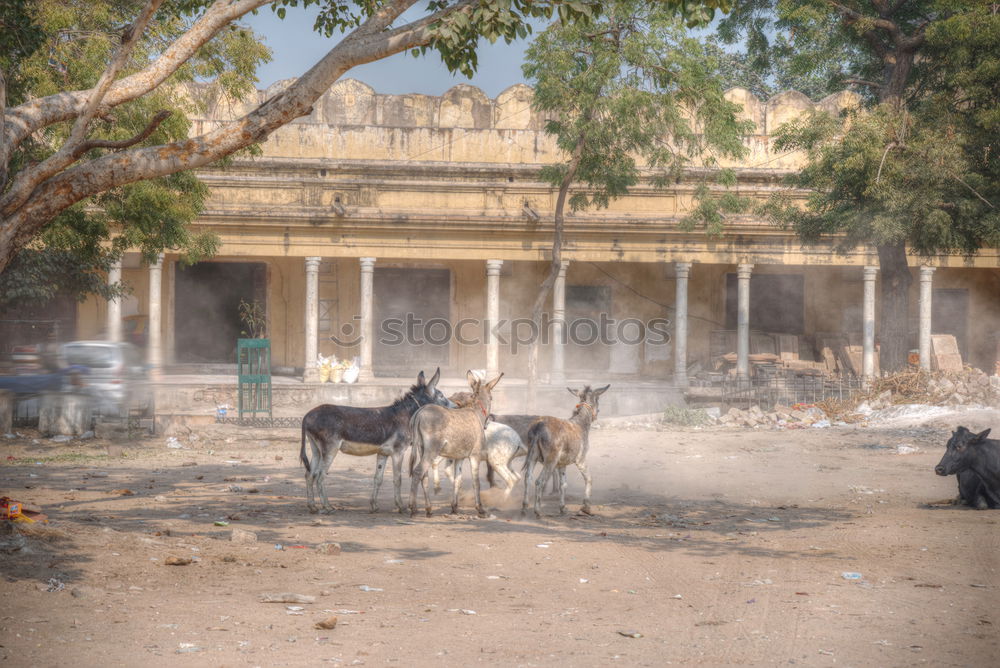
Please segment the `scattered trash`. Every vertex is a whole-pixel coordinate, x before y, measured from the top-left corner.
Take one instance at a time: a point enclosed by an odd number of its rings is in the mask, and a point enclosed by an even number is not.
[[[489,575],[485,577],[491,580],[497,580],[501,579],[501,576],[495,575]]]
[[[94,431],[90,430],[89,430],[80,435],[80,440],[85,440],[90,439],[95,437],[95,435]]]
[[[109,492],[114,495],[125,496],[131,496],[135,494],[131,489],[125,488],[115,489]]]
[[[257,541],[257,537],[256,533],[238,528],[233,528],[230,540],[231,542],[245,544],[250,543],[254,543]]]
[[[303,604],[313,603],[317,600],[315,596],[297,594],[295,593],[286,592],[282,593],[263,593],[259,595],[259,601],[267,603],[280,603]]]
[[[166,443],[166,448],[177,449],[183,449],[184,447],[178,440],[176,437],[171,436],[167,438]]]
[[[178,557],[170,556],[165,559],[164,564],[170,566],[183,566],[191,564],[194,560],[190,557]]]
[[[846,580],[861,580],[864,576],[860,573],[856,572],[842,572],[842,578]]]
[[[292,615],[303,615],[304,608],[300,606],[286,606],[286,613]]]
[[[237,465],[241,463],[239,460],[225,460],[224,463],[226,464],[233,465]]]
[[[201,647],[197,646],[192,643],[179,643],[179,647],[176,651],[176,653],[194,653],[204,651]]]
[[[280,551],[284,550],[284,546],[281,544],[275,544],[274,547],[274,549]]]
[[[316,546],[316,549],[318,553],[330,556],[337,556],[341,554],[342,550],[341,545],[335,542],[330,542],[328,543],[322,543]]]
[[[228,409],[231,407],[227,404],[217,405],[217,410],[216,414],[217,418],[227,418]]]
[[[381,592],[385,590],[381,588],[371,587],[367,585],[363,585],[359,586],[360,591],[369,592]]]
[[[546,549],[550,547],[550,545],[548,544],[543,544],[537,544],[536,547]]]
[[[214,525],[217,526],[224,527],[229,525],[229,522],[224,520],[218,520],[214,522]]]
[[[387,564],[403,564],[405,560],[399,559],[388,559],[384,561]]]
[[[364,614],[364,612],[362,611],[346,609],[340,609],[333,611],[339,614],[345,615],[350,614]]]
[[[823,649],[819,649],[817,653],[824,655],[829,655],[831,656],[835,653],[832,651]]]
[[[970,587],[979,588],[988,588],[988,585],[984,584],[980,584],[974,583],[969,585]]]
[[[919,447],[907,444],[899,444],[895,449],[895,454],[901,455],[914,454],[920,451]]]
[[[65,584],[60,580],[56,578],[49,578],[47,583],[46,592],[56,592],[61,591],[65,588]]]
[[[580,578],[579,581],[579,583],[584,584],[589,582],[589,580],[584,578]]]
[[[63,443],[68,442],[72,440],[72,436],[64,435],[57,435],[49,439],[53,442],[58,443]]]
[[[338,618],[335,616],[331,616],[315,623],[315,628],[320,629],[331,630],[335,628],[337,624]]]
[[[683,596],[680,594],[676,594],[671,597],[673,599],[683,600]]]
[[[827,428],[831,427],[831,421],[826,419],[822,419],[817,421],[812,424],[812,428]]]
[[[468,615],[476,615],[478,614],[475,610],[467,609],[460,609],[461,614]]]
[[[242,493],[244,492],[244,488],[242,486],[238,485],[230,485],[227,489],[229,492],[234,493]]]
[[[625,637],[637,639],[643,637],[642,633],[635,631],[626,631],[620,630],[616,633]]]

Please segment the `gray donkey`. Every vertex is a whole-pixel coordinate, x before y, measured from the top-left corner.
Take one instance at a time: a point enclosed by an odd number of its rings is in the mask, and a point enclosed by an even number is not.
[[[467,377],[473,396],[471,404],[464,408],[448,409],[433,405],[424,407],[413,416],[411,428],[412,439],[410,513],[416,515],[416,500],[418,486],[422,488],[428,517],[433,515],[426,486],[426,478],[439,458],[452,459],[457,474],[459,461],[470,458],[472,470],[478,472],[480,460],[484,457],[485,427],[491,409],[493,389],[502,377],[502,373],[492,381],[486,382],[478,379],[469,371]],[[477,511],[480,516],[486,516],[482,505],[478,475],[473,475],[473,483]],[[453,514],[457,513],[462,476],[456,474],[451,510]]]
[[[536,482],[534,509],[536,517],[541,517],[541,496],[548,478],[557,471],[560,479],[560,514],[565,514],[566,467],[573,462],[582,474],[585,484],[584,498],[581,512],[591,515],[590,504],[592,481],[585,461],[589,448],[589,430],[592,423],[597,418],[599,397],[609,388],[610,384],[593,391],[588,384],[582,391],[566,388],[580,400],[568,420],[545,416],[536,420],[528,431],[529,444],[524,469],[524,480],[525,486],[522,515],[527,513],[531,474],[534,463],[542,462],[543,469]]]
[[[390,406],[375,408],[363,408],[324,404],[313,409],[303,417],[300,458],[304,466],[309,511],[316,514],[315,493],[318,492],[324,511],[333,511],[325,492],[324,479],[338,451],[357,456],[377,455],[377,463],[370,502],[371,512],[378,511],[377,500],[387,460],[392,456],[395,501],[398,512],[403,512],[401,489],[403,455],[410,440],[411,417],[424,405],[454,406],[436,387],[441,374],[439,368],[429,382],[425,381],[424,371],[420,372],[414,385]],[[312,461],[307,457],[306,442],[311,446]]]

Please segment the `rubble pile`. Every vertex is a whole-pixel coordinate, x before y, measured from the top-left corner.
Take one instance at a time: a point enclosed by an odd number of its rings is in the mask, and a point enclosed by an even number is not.
[[[995,386],[989,375],[978,369],[966,368],[961,371],[948,372],[942,371],[906,371],[879,378],[874,381],[870,390],[858,405],[858,413],[887,408],[892,405],[913,403],[946,406],[978,405],[983,406],[1000,406],[1000,387]]]
[[[821,408],[811,405],[807,406],[801,405],[789,406],[775,405],[773,409],[766,412],[756,405],[744,410],[733,408],[719,418],[719,423],[726,426],[739,427],[790,428],[823,427],[830,426],[830,422],[826,414]]]

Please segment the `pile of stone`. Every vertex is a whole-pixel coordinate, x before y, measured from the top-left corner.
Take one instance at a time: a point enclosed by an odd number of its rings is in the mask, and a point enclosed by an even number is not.
[[[904,372],[878,379],[874,382],[872,390],[858,406],[858,412],[864,413],[870,410],[880,410],[896,404],[911,403],[945,406],[963,406],[967,405],[1000,406],[1000,388],[996,384],[1000,379],[991,377],[979,369],[967,368],[961,371],[953,372],[933,371]]]
[[[823,410],[815,406],[801,407],[793,407],[781,405],[777,405],[770,411],[766,412],[756,405],[744,410],[733,407],[718,419],[720,424],[733,427],[788,428],[823,427],[830,426],[830,422]]]

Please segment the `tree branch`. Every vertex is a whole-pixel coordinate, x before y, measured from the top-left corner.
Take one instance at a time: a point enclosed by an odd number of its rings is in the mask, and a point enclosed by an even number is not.
[[[0,214],[6,215],[19,206],[28,198],[37,185],[75,162],[86,151],[80,150],[85,140],[89,125],[100,107],[102,101],[117,75],[125,64],[145,30],[148,23],[164,0],[149,0],[134,23],[128,27],[123,35],[123,42],[102,74],[95,88],[91,90],[89,98],[81,114],[76,118],[69,136],[61,148],[54,154],[32,168],[25,169],[17,174],[9,190],[4,197],[0,198]]]
[[[110,87],[104,97],[102,107],[99,113],[142,96],[161,84],[202,47],[230,23],[251,11],[267,4],[273,0],[239,0],[231,3],[226,0],[217,1],[197,20],[187,32],[166,48],[157,60],[144,70],[123,78]],[[74,118],[87,103],[91,90],[64,92],[29,101],[9,111],[3,129],[2,141],[10,153],[33,133],[47,126]]]
[[[144,129],[139,133],[131,138],[119,141],[94,139],[88,140],[81,144],[78,150],[80,155],[90,150],[99,148],[112,149],[118,150],[129,147],[141,142],[154,132],[163,121],[170,116],[172,112],[165,110],[161,110],[152,118]]]

